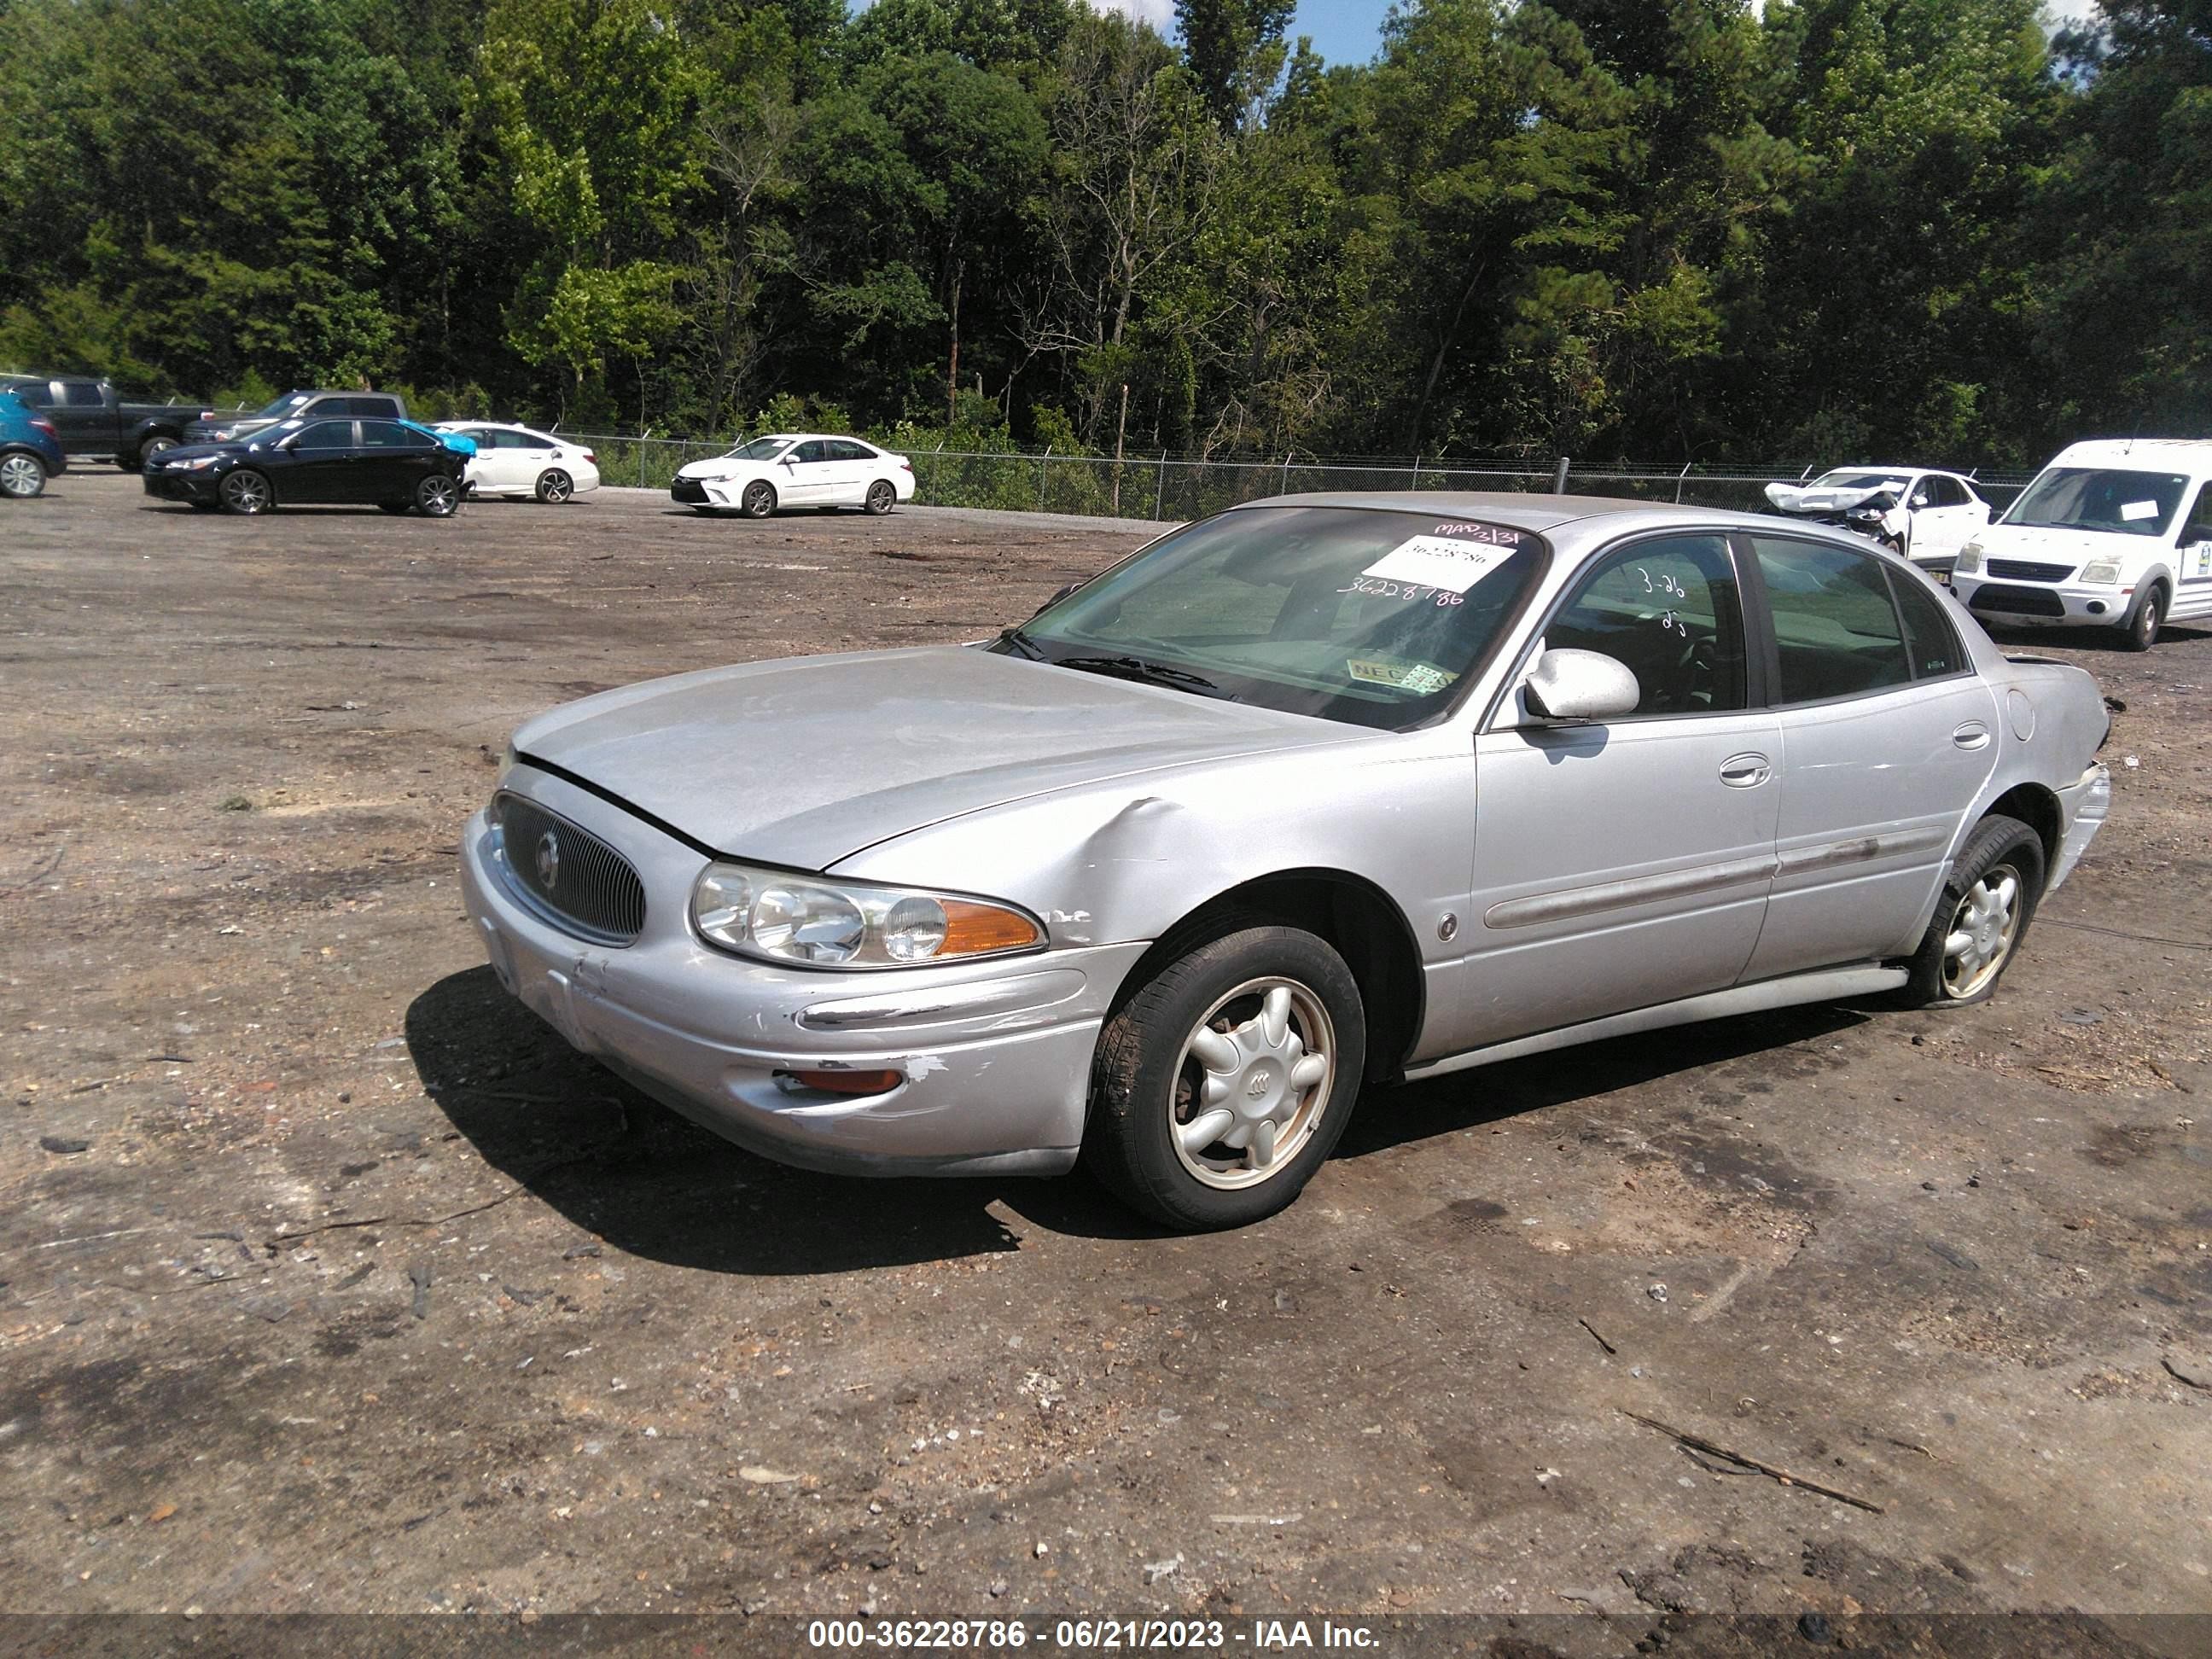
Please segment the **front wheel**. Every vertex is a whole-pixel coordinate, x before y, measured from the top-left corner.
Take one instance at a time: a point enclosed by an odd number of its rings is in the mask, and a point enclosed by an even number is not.
[[[574,494],[574,483],[569,474],[559,468],[550,468],[541,474],[537,481],[534,494],[539,502],[548,504],[559,504],[568,501]]]
[[[1162,969],[1105,1026],[1097,1054],[1084,1159],[1104,1185],[1127,1205],[1179,1231],[1212,1231],[1249,1224],[1289,1205],[1335,1146],[1358,1093],[1364,1060],[1364,1012],[1357,982],[1340,954],[1320,937],[1284,926],[1246,927],[1201,945]]]
[[[1989,999],[2017,951],[2043,890],[2045,866],[2044,844],[2032,827],[2008,817],[1992,814],[1983,820],[1969,836],[1948,880],[1928,931],[1911,962],[1905,999],[1917,1006],[1965,1006]]]
[[[268,512],[274,503],[273,490],[267,476],[249,468],[240,468],[225,475],[219,488],[220,502],[224,511],[238,515],[257,515]]]
[[[427,516],[441,519],[452,516],[459,506],[460,495],[459,485],[453,478],[441,473],[433,473],[422,478],[416,487],[414,503],[416,510]]]
[[[24,452],[15,452],[0,458],[0,492],[16,499],[29,499],[40,495],[45,489],[47,475],[45,465],[38,456]]]
[[[895,487],[890,481],[879,479],[871,483],[865,496],[865,509],[871,515],[880,516],[889,514],[896,505],[896,495]]]
[[[773,486],[763,481],[757,481],[745,487],[741,497],[741,508],[746,516],[758,519],[770,516],[775,510],[777,503],[776,493]]]
[[[2146,591],[2122,630],[2125,649],[2136,652],[2148,652],[2155,644],[2166,614],[2167,603],[2166,591],[2161,583],[2154,583]]]

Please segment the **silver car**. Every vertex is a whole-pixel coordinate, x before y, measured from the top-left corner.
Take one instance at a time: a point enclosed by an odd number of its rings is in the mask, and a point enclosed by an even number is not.
[[[2063,881],[2105,817],[2111,784],[2094,757],[2110,726],[2094,682],[2074,666],[2000,653],[1969,615],[1915,568],[1852,537],[1750,515],[1559,495],[1299,495],[1244,506],[1168,533],[987,644],[754,662],[611,690],[542,715],[517,732],[493,801],[464,833],[465,898],[500,979],[576,1048],[720,1134],[793,1165],[863,1174],[1060,1173],[1083,1159],[1125,1201],[1176,1228],[1233,1227],[1285,1206],[1331,1152],[1356,1103],[1390,1111],[1383,1085],[1692,1020],[1891,990],[1919,1005],[1966,1005],[1991,994],[2043,896]]]

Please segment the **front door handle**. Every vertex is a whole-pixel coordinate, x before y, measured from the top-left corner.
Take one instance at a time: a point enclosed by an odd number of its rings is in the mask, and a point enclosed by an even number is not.
[[[1956,747],[1967,750],[1976,750],[1986,746],[1990,740],[1990,730],[1985,724],[1978,720],[1969,720],[1960,725],[1952,734],[1952,740]]]
[[[1771,775],[1771,763],[1764,754],[1747,752],[1731,757],[1723,763],[1720,774],[1722,781],[1731,787],[1742,788],[1754,787],[1765,782]]]

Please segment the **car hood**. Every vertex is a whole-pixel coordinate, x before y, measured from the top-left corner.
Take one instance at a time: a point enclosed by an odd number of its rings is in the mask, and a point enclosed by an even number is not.
[[[1991,523],[1976,532],[1973,538],[1980,546],[1985,557],[2065,561],[2076,564],[2100,556],[2124,556],[2132,554],[2154,559],[2163,551],[2165,544],[2161,537],[2066,528],[2016,526]]]
[[[709,481],[720,481],[750,476],[764,476],[773,469],[775,463],[732,460],[725,457],[687,464],[678,470],[677,477]]]
[[[1856,488],[1819,487],[1770,482],[1763,491],[1769,503],[1782,512],[1801,514],[1841,511],[1873,502],[1881,496],[1896,497],[1899,488],[1887,483]]]
[[[766,661],[696,672],[601,694],[538,716],[514,734],[518,756],[561,769],[724,854],[817,871],[885,839],[987,806],[1156,769],[1375,738],[1368,730],[1095,675],[973,648],[937,647]]]
[[[244,453],[251,447],[245,441],[222,442],[199,441],[179,445],[161,453],[154,465],[164,467],[186,463],[197,459],[235,455]]]

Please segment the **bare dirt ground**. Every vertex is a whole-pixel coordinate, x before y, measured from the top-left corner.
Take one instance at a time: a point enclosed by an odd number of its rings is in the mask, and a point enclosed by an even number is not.
[[[710,523],[617,491],[562,510],[483,503],[443,524],[330,510],[244,523],[149,506],[133,480],[92,469],[0,514],[0,717],[10,786],[0,807],[0,1607],[13,1611],[478,1611],[1588,1613],[1547,1639],[1621,1652],[1671,1611],[2212,1613],[2212,634],[2175,629],[2152,655],[2053,641],[2118,698],[2113,821],[1993,1002],[1960,1017],[1824,1007],[1625,1041],[1370,1097],[1342,1152],[1289,1212],[1248,1232],[1188,1240],[1152,1235],[1081,1181],[859,1184],[783,1170],[708,1137],[577,1058],[497,988],[459,907],[454,838],[521,717],[599,687],[743,657],[979,636],[1134,544],[1130,530],[928,513]],[[1790,1474],[1790,1484],[1680,1443],[1670,1428]]]

